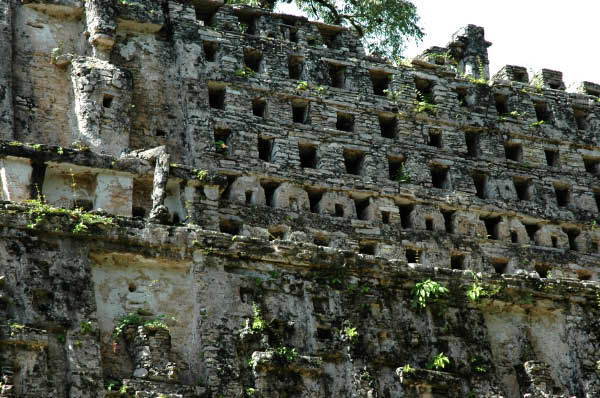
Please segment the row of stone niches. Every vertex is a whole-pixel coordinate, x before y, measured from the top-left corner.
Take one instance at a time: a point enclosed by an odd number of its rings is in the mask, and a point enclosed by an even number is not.
[[[524,223],[519,219],[496,215],[484,215],[455,210],[438,209],[433,206],[413,203],[397,203],[394,199],[387,197],[354,196],[341,192],[327,191],[320,189],[306,189],[287,182],[277,183],[251,176],[243,176],[234,180],[224,192],[222,198],[238,204],[256,206],[266,206],[285,209],[296,212],[308,212],[333,217],[332,221],[335,226],[335,219],[356,219],[371,222],[379,222],[384,225],[391,225],[409,230],[423,230],[463,235],[470,235],[491,240],[508,241],[515,244],[530,244],[558,249],[566,249],[597,254],[599,249],[600,231],[585,231],[575,226],[563,227],[541,221]],[[221,224],[221,231],[233,234],[239,234],[241,225],[230,221]],[[367,227],[362,223],[360,228]],[[348,222],[339,220],[343,224]]]

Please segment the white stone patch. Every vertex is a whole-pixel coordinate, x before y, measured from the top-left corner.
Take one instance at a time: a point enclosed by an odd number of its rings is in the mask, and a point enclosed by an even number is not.
[[[13,157],[10,156],[5,158],[0,159],[0,182],[2,190],[0,192],[3,200],[20,201],[30,199],[30,187],[32,171],[30,159]]]
[[[132,212],[133,180],[132,176],[118,175],[98,174],[94,203],[94,209],[101,208],[112,214],[131,217]]]

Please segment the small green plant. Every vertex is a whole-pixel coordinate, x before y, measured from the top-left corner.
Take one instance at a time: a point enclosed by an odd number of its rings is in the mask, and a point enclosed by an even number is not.
[[[207,175],[207,171],[202,169],[193,169],[193,171],[196,177],[199,181],[203,181],[206,177]]]
[[[325,93],[327,89],[327,88],[321,85],[317,85],[315,88],[315,89],[319,95]]]
[[[83,334],[93,334],[94,331],[92,325],[91,321],[81,321],[80,324],[80,333]]]
[[[169,326],[167,325],[166,320],[169,319],[172,321],[176,321],[174,317],[169,318],[166,314],[161,315],[151,320],[146,321],[137,314],[135,313],[130,313],[123,316],[117,321],[117,324],[113,330],[112,336],[114,340],[119,337],[127,326],[143,326],[147,328],[152,330],[161,329],[169,330]]]
[[[63,155],[64,152],[62,147],[60,145],[57,149],[58,156],[59,155]]]
[[[257,390],[255,388],[249,387],[244,390],[245,397],[249,398],[253,397]]]
[[[216,141],[215,142],[215,148],[216,152],[221,154],[225,154],[227,150],[227,145],[224,141],[220,140]]]
[[[395,181],[402,184],[405,183],[411,183],[412,181],[407,169],[405,166],[405,162],[401,162],[398,169],[395,174],[394,179]]]
[[[297,83],[296,90],[306,90],[308,88],[308,84],[307,81],[298,81]]]
[[[255,363],[254,359],[251,357],[250,357],[247,362],[249,367],[253,367]]]
[[[467,297],[471,302],[475,303],[479,301],[483,297],[488,295],[488,293],[480,282],[478,275],[473,272],[470,272],[475,279],[472,285],[468,288],[466,293]]]
[[[265,328],[265,322],[263,318],[262,320],[260,309],[256,303],[254,303],[253,306],[253,316],[250,328],[251,328],[252,332],[262,332]]]
[[[40,151],[41,149],[41,144],[33,144],[32,147],[35,151]]]
[[[255,76],[256,74],[256,72],[247,66],[245,66],[242,68],[237,70],[236,72],[236,76],[243,78],[251,78]]]
[[[13,336],[17,333],[20,333],[25,327],[25,325],[17,323],[9,323],[10,336],[12,337]]]
[[[447,357],[443,352],[438,354],[433,357],[428,365],[428,369],[433,369],[437,370],[444,369],[446,365],[450,362],[448,357]]]
[[[23,146],[24,145],[20,142],[16,141],[10,141],[8,145],[10,146],[19,147]]]
[[[487,373],[487,368],[481,363],[482,361],[477,357],[475,356],[471,358],[471,366],[474,372],[481,374],[483,374]]]
[[[292,347],[285,346],[281,345],[283,346],[278,347],[274,352],[277,357],[287,362],[291,362],[296,359],[297,355],[296,349]]]
[[[432,115],[437,115],[438,110],[438,106],[434,102],[432,94],[423,94],[420,90],[416,89],[415,90],[417,98],[415,105],[415,112],[418,113],[424,112],[428,113]]]
[[[413,289],[413,307],[418,308],[424,308],[432,301],[436,301],[440,297],[448,293],[448,289],[437,282],[428,279],[417,283]]]
[[[357,331],[355,327],[345,327],[343,331],[344,334],[348,340],[348,341],[353,342],[358,338],[359,334]]]
[[[111,383],[113,382],[109,383],[106,387],[107,391],[114,391],[112,390],[116,387],[116,383]]]
[[[126,385],[122,385],[119,389],[119,391],[122,395],[123,394],[127,392],[127,387]]]
[[[57,341],[62,344],[64,344],[66,340],[64,335],[63,334],[59,334],[58,336],[57,334]]]
[[[541,126],[545,123],[544,120],[541,120],[530,124],[530,127],[536,128]]]
[[[415,371],[414,367],[413,369],[409,364],[407,364],[402,367],[402,371],[405,373],[410,373]]]
[[[509,113],[509,115],[516,119],[517,118],[521,116],[523,116],[517,111],[513,111]]]

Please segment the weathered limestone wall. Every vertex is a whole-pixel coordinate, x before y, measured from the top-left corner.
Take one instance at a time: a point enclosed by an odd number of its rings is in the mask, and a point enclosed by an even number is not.
[[[600,234],[596,222],[600,208],[600,85],[584,81],[576,93],[566,92],[561,72],[544,69],[530,77],[525,67],[508,65],[491,77],[484,28],[470,25],[456,32],[446,47],[432,47],[413,60],[399,65],[365,54],[359,40],[347,29],[219,2],[75,0],[0,1],[0,329],[0,397],[430,397],[594,397],[600,395],[598,325]],[[415,287],[430,279],[449,291],[420,309],[414,298]],[[433,357],[442,353],[450,360],[444,368],[430,369]]]

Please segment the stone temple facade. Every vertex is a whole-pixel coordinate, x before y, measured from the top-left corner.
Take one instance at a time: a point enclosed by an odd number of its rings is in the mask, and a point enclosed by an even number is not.
[[[0,0],[0,397],[206,397],[328,398],[333,397],[600,397],[600,230],[596,223],[600,207],[600,85],[584,81],[576,94],[566,92],[560,71],[543,70],[533,76],[523,67],[507,66],[491,77],[483,29],[472,24],[457,32],[446,47],[435,47],[409,62],[396,65],[366,54],[356,36],[345,28],[208,0]]]

